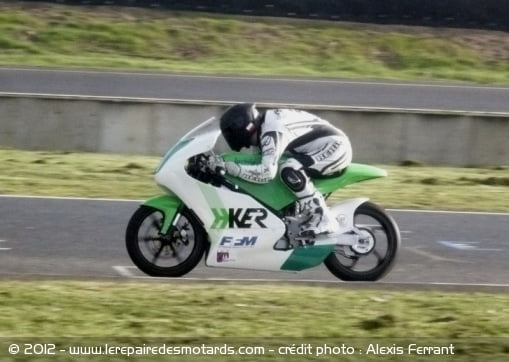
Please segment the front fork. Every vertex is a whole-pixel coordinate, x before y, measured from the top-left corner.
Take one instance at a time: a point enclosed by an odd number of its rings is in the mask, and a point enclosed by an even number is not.
[[[145,201],[143,205],[151,207],[157,209],[163,213],[164,217],[163,224],[160,230],[160,234],[165,235],[169,232],[170,228],[174,222],[176,217],[183,205],[182,201],[174,195],[166,195],[157,196]]]

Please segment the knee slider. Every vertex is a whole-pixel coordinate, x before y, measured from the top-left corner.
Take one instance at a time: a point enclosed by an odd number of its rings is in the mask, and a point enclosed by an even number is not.
[[[283,166],[281,170],[281,178],[286,185],[294,192],[298,192],[303,191],[306,187],[308,180],[307,176],[302,168],[302,164],[296,160],[288,160]]]
[[[281,177],[283,181],[292,191],[297,192],[303,191],[305,189],[307,180],[303,173],[295,170],[289,167],[287,167],[282,169],[281,173]]]

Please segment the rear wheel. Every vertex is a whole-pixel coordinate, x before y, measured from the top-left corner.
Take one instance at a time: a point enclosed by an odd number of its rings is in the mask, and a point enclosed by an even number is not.
[[[164,216],[160,210],[146,206],[141,206],[133,215],[128,224],[126,232],[126,245],[128,253],[135,265],[144,272],[152,276],[173,277],[179,277],[189,272],[199,263],[206,249],[206,239],[205,234],[201,226],[187,209],[183,209],[177,216],[173,224],[166,235],[160,233],[163,224]]]
[[[366,202],[358,207],[354,215],[354,224],[361,236],[358,244],[351,246],[336,246],[335,251],[328,256],[324,263],[330,272],[340,279],[347,281],[374,281],[380,279],[389,272],[394,264],[398,250],[400,246],[400,237],[398,227],[392,218],[382,209],[376,205],[370,202]]]

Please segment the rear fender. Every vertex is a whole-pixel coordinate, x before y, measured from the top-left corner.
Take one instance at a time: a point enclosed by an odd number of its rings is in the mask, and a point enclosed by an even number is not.
[[[357,208],[364,203],[370,199],[366,198],[354,198],[345,200],[340,203],[329,208],[331,212],[338,221],[340,225],[341,229],[346,229],[351,230],[354,226],[354,215]]]
[[[164,216],[164,219],[162,227],[160,231],[163,235],[169,232],[168,231],[180,209],[183,205],[182,201],[174,195],[160,195],[145,201],[143,205],[154,208],[162,212]]]

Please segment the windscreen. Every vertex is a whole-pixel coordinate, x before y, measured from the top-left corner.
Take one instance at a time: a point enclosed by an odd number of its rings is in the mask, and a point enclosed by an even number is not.
[[[198,135],[203,134],[214,131],[219,131],[219,120],[214,117],[212,117],[204,122],[197,126],[186,134],[182,139],[183,140],[184,140],[196,137]]]

